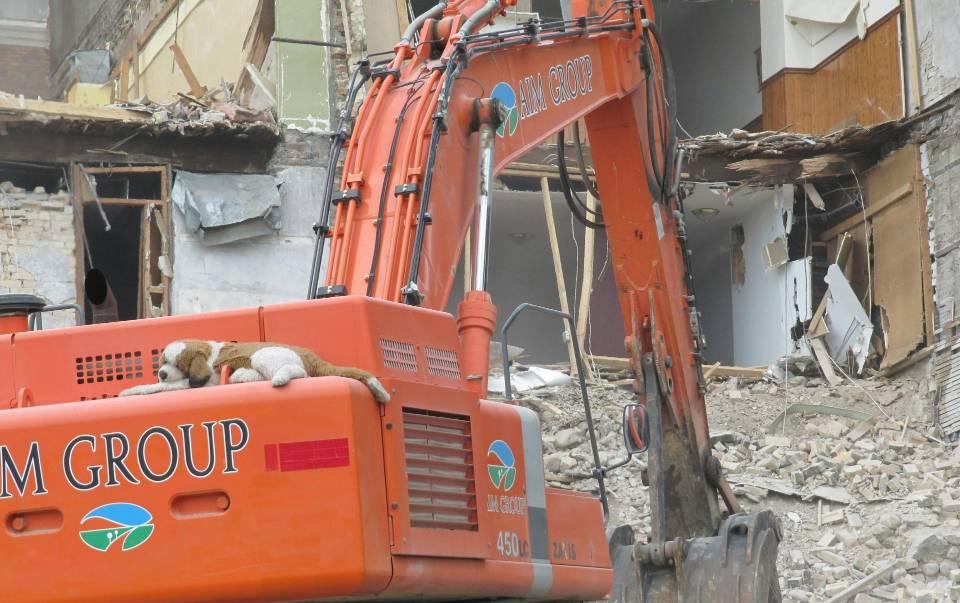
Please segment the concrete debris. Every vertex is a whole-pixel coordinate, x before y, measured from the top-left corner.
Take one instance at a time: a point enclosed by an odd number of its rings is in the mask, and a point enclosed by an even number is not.
[[[550,386],[561,386],[570,383],[570,376],[560,371],[535,366],[527,367],[519,367],[515,364],[510,376],[512,392],[524,392]],[[488,391],[502,395],[505,391],[505,383],[502,371],[491,375],[488,382]]]
[[[759,382],[747,383],[734,377],[708,385],[707,407],[712,429],[711,445],[740,501],[749,510],[769,508],[780,516],[785,533],[778,560],[784,601],[832,602],[947,601],[960,599],[960,459],[951,448],[938,442],[927,412],[918,413],[913,393],[928,391],[925,374],[903,374],[894,381],[863,379],[833,387],[807,377],[804,387]],[[521,403],[539,412],[543,426],[546,477],[549,486],[597,493],[592,456],[578,385],[573,383],[561,387],[547,386],[526,392]],[[602,463],[611,464],[624,458],[620,421],[623,404],[635,402],[635,394],[615,385],[630,376],[625,368],[602,368],[589,387]],[[631,463],[607,475],[612,525],[629,524],[642,533],[649,531],[648,494],[640,478],[647,458],[639,454]],[[883,417],[873,400],[890,400]],[[784,407],[795,408],[785,426],[782,422]],[[767,431],[772,421],[780,417],[775,430]]]

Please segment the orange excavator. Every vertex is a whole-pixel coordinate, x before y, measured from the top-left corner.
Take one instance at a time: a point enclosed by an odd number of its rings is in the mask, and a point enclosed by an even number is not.
[[[687,268],[674,124],[672,75],[649,0],[572,0],[572,18],[492,31],[485,29],[513,0],[449,0],[416,18],[385,62],[361,61],[353,77],[330,159],[307,301],[239,310],[46,330],[29,328],[43,305],[23,296],[0,299],[0,398],[10,406],[0,414],[0,584],[8,602],[417,600],[779,601],[776,560],[781,528],[771,512],[744,513],[711,452],[704,400],[697,315]],[[563,192],[576,216],[589,227],[606,228],[638,400],[624,409],[625,461],[601,467],[588,401],[584,404],[595,461],[596,495],[545,486],[539,418],[525,407],[485,399],[490,343],[498,315],[486,288],[492,185],[498,169],[558,132]],[[164,345],[179,338],[279,342],[311,348],[333,364],[359,367],[378,375],[393,398],[379,404],[360,383],[337,377],[299,379],[284,387],[247,383],[117,398],[124,388],[153,381]],[[605,476],[645,452],[651,530],[639,535],[630,526],[606,527]],[[582,118],[589,133],[600,209],[581,203],[566,167],[562,129]],[[453,316],[444,312],[467,230],[472,229],[473,286]]]

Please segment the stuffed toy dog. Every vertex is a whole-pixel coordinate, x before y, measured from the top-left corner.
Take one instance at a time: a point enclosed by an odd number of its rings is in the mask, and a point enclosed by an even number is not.
[[[119,396],[146,394],[214,385],[219,384],[221,371],[225,366],[233,370],[227,382],[236,383],[263,381],[271,381],[275,387],[283,386],[293,379],[309,377],[338,376],[354,379],[365,384],[378,402],[387,402],[390,396],[379,380],[371,374],[360,369],[334,366],[321,359],[309,349],[273,343],[236,343],[194,340],[181,340],[168,344],[163,352],[163,363],[157,373],[159,383],[136,386],[122,391]]]

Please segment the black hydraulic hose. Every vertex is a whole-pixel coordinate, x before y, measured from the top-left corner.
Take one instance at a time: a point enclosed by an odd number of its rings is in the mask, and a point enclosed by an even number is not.
[[[428,218],[428,211],[439,144],[441,134],[445,129],[444,122],[453,84],[461,67],[460,58],[462,51],[458,51],[451,56],[447,63],[444,83],[439,96],[436,111],[433,116],[433,125],[426,163],[426,167],[422,190],[420,197],[420,204],[409,274],[408,284],[405,288],[404,295],[408,304],[419,305],[421,300],[416,288],[419,273],[425,229]]]
[[[648,77],[648,135],[651,147],[651,161],[656,161],[652,151],[656,147],[652,127],[652,114],[651,95],[653,91],[651,77],[659,71],[659,78],[653,78],[659,81],[661,97],[663,101],[663,112],[657,105],[658,129],[661,138],[663,163],[662,170],[655,170],[661,200],[666,196],[673,181],[677,145],[676,122],[676,85],[672,64],[658,28],[653,21],[643,20],[646,41],[645,50],[648,54],[650,70]],[[651,49],[650,36],[655,40],[660,60],[658,66],[654,63]]]
[[[562,128],[558,133],[557,137],[558,157],[558,170],[561,187],[564,197],[571,212],[576,219],[585,226],[594,229],[603,229],[605,225],[602,220],[596,220],[590,219],[585,213],[591,210],[579,199],[577,194],[572,188],[563,151],[564,145],[564,136]],[[593,211],[594,215],[599,215],[599,211]]]
[[[586,164],[583,152],[582,144],[580,138],[579,121],[574,121],[572,125],[572,131],[574,138],[574,145],[578,168],[580,171],[581,177],[589,192],[599,203],[600,197],[598,191],[594,182],[588,178]],[[562,152],[561,148],[558,152]]]
[[[319,274],[322,262],[324,244],[326,237],[335,178],[337,177],[336,170],[343,143],[347,140],[350,134],[348,130],[357,94],[370,76],[369,62],[364,60],[359,63],[352,76],[351,83],[345,104],[339,115],[337,131],[333,138],[327,165],[327,172],[323,191],[321,211],[315,229],[315,244],[312,261],[307,299],[315,299],[319,280]]]
[[[379,203],[373,255],[368,278],[366,296],[372,296],[376,274],[376,270],[382,246],[382,235],[385,207],[391,179],[395,153],[405,116],[419,88],[411,88],[407,100],[402,107],[396,121],[396,125],[388,155],[388,162],[384,168],[384,174]]]

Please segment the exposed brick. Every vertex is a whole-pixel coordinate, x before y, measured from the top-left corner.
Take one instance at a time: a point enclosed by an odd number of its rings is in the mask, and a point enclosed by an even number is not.
[[[5,45],[0,45],[0,91],[23,96],[27,98],[47,97],[49,90],[48,72],[49,68],[49,53],[48,48]]]

